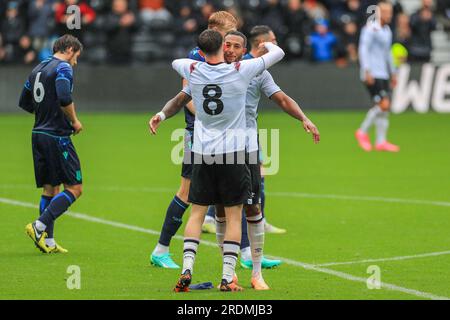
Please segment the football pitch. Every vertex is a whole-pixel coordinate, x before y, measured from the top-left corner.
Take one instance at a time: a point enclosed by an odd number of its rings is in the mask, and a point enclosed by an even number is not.
[[[178,187],[180,178],[180,166],[172,163],[170,155],[177,142],[170,139],[173,129],[184,127],[182,115],[163,123],[156,137],[148,134],[147,123],[151,114],[79,114],[85,130],[73,139],[82,163],[84,194],[55,225],[56,240],[70,252],[65,255],[42,255],[25,234],[24,227],[38,216],[39,190],[35,189],[31,150],[31,131],[33,117],[25,115],[0,115],[0,218],[1,243],[0,248],[0,299],[311,299],[449,299],[450,292],[450,115],[405,113],[391,117],[390,139],[402,147],[399,154],[364,152],[357,147],[353,133],[364,116],[364,112],[308,112],[309,116],[318,126],[322,136],[321,144],[315,145],[298,123],[281,112],[265,112],[260,115],[260,128],[280,129],[280,162],[278,174],[266,177],[266,217],[271,224],[288,229],[284,235],[266,234],[265,255],[283,259],[280,268],[264,271],[265,278],[272,290],[256,292],[250,288],[250,271],[237,267],[239,281],[246,291],[239,293],[222,293],[215,289],[185,293],[171,292],[181,271],[156,268],[149,265],[149,256],[157,240],[167,207]],[[213,235],[204,233],[195,264],[193,283],[208,281],[218,284],[222,271],[220,254]],[[81,288],[72,290],[67,287],[69,265],[79,267]],[[170,249],[177,264],[182,264],[182,226]],[[379,270],[381,288],[369,289],[366,282],[369,277],[374,277],[373,270]]]

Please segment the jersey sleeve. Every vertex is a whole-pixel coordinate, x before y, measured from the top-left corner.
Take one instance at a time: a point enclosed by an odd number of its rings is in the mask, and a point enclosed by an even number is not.
[[[238,62],[235,64],[239,64],[239,71],[245,79],[249,82],[256,76],[258,75],[265,70],[265,65],[264,61],[261,56],[258,58],[250,59]]]
[[[372,34],[373,32],[371,27],[369,26],[365,26],[361,31],[359,47],[358,49],[361,68],[366,71],[369,70],[369,58],[368,60],[369,52],[369,47],[372,40]]]
[[[19,107],[26,111],[33,114],[34,110],[32,98],[32,90],[31,85],[29,80],[27,80],[24,85],[19,101]]]
[[[188,95],[192,97],[192,93],[190,88],[188,84],[187,86],[184,86],[182,90],[182,92],[183,92]]]
[[[60,103],[60,105],[64,107],[70,105],[72,102],[72,98],[71,94],[73,90],[73,70],[69,63],[64,62],[59,64],[56,70],[56,77],[55,84],[57,97]]]
[[[185,59],[187,58],[183,59],[177,59],[172,62],[172,66],[174,70],[178,72],[180,76],[187,80],[189,80],[190,75],[191,73],[191,69],[194,63],[197,63],[197,61],[190,59]]]
[[[261,82],[260,87],[261,85],[261,91],[269,98],[274,94],[277,92],[281,91],[280,87],[276,84],[272,76],[268,71],[264,71],[261,76]]]

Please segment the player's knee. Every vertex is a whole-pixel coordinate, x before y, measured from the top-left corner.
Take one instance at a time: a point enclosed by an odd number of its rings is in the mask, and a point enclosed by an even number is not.
[[[244,208],[246,216],[247,217],[252,217],[256,216],[261,213],[261,210],[259,205],[245,205]]]
[[[70,191],[75,197],[77,199],[82,196],[83,191],[83,187],[80,183],[79,185],[67,186],[66,185],[66,190]]]
[[[390,99],[386,98],[383,98],[380,102],[379,104],[380,108],[384,111],[389,111],[390,107]]]

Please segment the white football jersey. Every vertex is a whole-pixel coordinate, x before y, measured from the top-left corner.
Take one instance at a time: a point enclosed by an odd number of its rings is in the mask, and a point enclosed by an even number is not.
[[[258,140],[257,136],[258,132],[257,123],[258,111],[258,107],[262,92],[269,98],[277,92],[281,91],[280,87],[274,82],[273,78],[269,72],[266,70],[252,80],[247,90],[246,101],[246,124],[248,132],[247,150],[250,152],[256,151],[259,149],[258,144]]]
[[[196,116],[194,126],[194,140],[192,149],[194,153],[205,155],[212,155],[236,152],[245,150],[247,137],[246,128],[247,129],[245,111],[247,90],[251,80],[267,68],[262,57],[255,59],[251,59],[230,64],[222,63],[214,65],[189,59],[178,59],[173,62],[173,68],[184,78],[188,81],[190,92],[185,92],[191,95],[196,111]]]

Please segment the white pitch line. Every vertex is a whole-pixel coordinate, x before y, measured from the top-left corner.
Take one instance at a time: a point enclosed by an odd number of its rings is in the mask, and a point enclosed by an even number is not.
[[[439,201],[415,199],[395,198],[386,197],[364,196],[343,195],[331,194],[317,194],[297,192],[266,192],[267,196],[284,197],[302,198],[321,199],[340,200],[363,201],[408,204],[427,205],[443,207],[450,207],[450,202],[446,201]],[[143,192],[154,193],[169,192],[174,193],[177,189],[177,187],[170,188],[168,187],[133,187],[111,186],[85,186],[86,190],[90,189],[95,190],[118,192]],[[0,188],[11,189],[33,189],[32,186],[23,184],[2,184]]]
[[[358,282],[367,283],[367,279],[342,272],[337,271],[289,259],[281,257],[275,257],[271,256],[271,258],[282,260],[284,263],[310,270],[335,276],[346,280]],[[154,230],[139,227],[90,216],[82,213],[72,212],[69,211],[65,214],[77,219],[78,219],[102,224],[134,231],[155,235],[159,235],[160,233]],[[450,300],[449,297],[435,295],[431,293],[424,292],[395,285],[382,282],[380,284],[382,288],[393,291],[396,291],[426,299],[439,300]],[[6,204],[36,209],[38,206],[34,204],[5,198],[0,198],[0,202]],[[217,246],[217,244],[212,242],[202,240],[201,243],[208,246]],[[182,240],[184,238],[180,236],[175,236],[174,238]]]
[[[347,265],[356,264],[360,264],[376,262],[393,261],[397,261],[414,259],[437,256],[446,255],[450,254],[450,251],[443,251],[439,252],[436,252],[420,254],[415,255],[401,256],[387,258],[371,259],[360,260],[341,262],[335,262],[319,264],[315,264],[315,266],[323,267],[326,266]]]
[[[412,199],[392,198],[384,197],[362,196],[334,195],[336,194],[315,194],[295,192],[268,192],[267,195],[274,196],[288,197],[309,198],[340,200],[366,201],[368,201],[394,203],[414,204],[450,207],[450,202],[440,201],[420,200]]]

